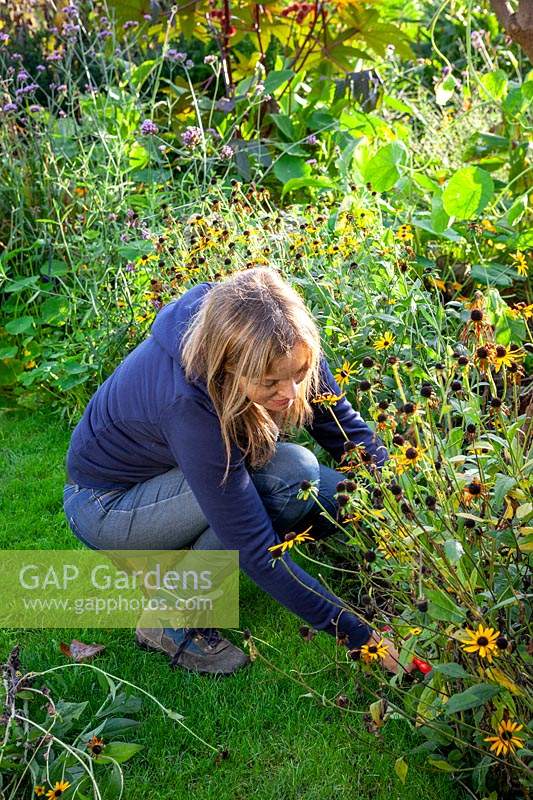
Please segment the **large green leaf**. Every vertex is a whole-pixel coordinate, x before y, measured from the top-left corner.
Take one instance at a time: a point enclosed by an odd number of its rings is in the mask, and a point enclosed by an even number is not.
[[[291,70],[276,70],[269,73],[265,79],[264,86],[265,93],[271,94],[293,76],[294,72]]]
[[[29,316],[23,316],[12,320],[5,324],[5,328],[10,334],[17,335],[27,331],[33,327],[34,323],[34,317],[27,315]]]
[[[515,270],[510,266],[493,262],[484,265],[478,264],[472,265],[470,276],[474,280],[485,285],[492,285],[506,287],[512,285],[514,281],[518,276]]]
[[[443,208],[449,216],[453,216],[459,219],[470,219],[480,214],[490,200],[494,192],[494,183],[490,174],[481,168],[472,166],[462,168],[455,172],[447,183],[443,193]]]
[[[372,187],[375,191],[382,192],[390,190],[396,183],[401,175],[399,167],[406,162],[407,151],[404,144],[400,141],[394,141],[379,149],[377,153],[369,160],[365,167],[364,174],[365,180],[371,183]]]
[[[447,715],[474,708],[484,705],[490,699],[500,692],[500,688],[491,684],[477,684],[462,692],[452,696],[446,704],[446,713]]]
[[[333,180],[326,176],[307,176],[309,177],[295,178],[288,181],[285,184],[282,191],[282,198],[287,192],[303,188],[308,188],[322,190],[331,190],[335,189],[335,184]]]
[[[442,589],[427,589],[426,594],[430,602],[428,609],[429,616],[433,619],[458,623],[462,622],[465,617],[465,612],[455,604],[455,603]]]
[[[310,175],[311,171],[311,167],[306,163],[304,159],[286,154],[280,157],[275,163],[273,169],[274,173],[278,180],[284,184],[293,179],[306,177]]]

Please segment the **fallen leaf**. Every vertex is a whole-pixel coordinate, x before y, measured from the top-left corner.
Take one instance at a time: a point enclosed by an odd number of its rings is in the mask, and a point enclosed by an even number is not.
[[[77,640],[72,640],[69,646],[63,642],[60,643],[60,650],[65,656],[77,662],[87,661],[102,653],[105,649],[105,646],[93,643],[91,644],[86,644]]]

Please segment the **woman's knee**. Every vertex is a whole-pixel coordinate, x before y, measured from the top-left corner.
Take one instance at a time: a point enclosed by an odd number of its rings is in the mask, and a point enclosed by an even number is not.
[[[263,468],[256,473],[253,478],[267,510],[276,528],[284,528],[294,524],[309,511],[315,503],[312,494],[306,499],[298,496],[303,481],[315,482],[317,487],[320,480],[320,465],[315,455],[304,446],[292,443],[283,443],[278,445],[276,456]]]
[[[286,442],[278,445],[276,456],[271,460],[272,469],[281,480],[285,483],[287,487],[299,487],[303,480],[314,481],[320,479],[320,466],[317,458],[314,453],[302,445]]]

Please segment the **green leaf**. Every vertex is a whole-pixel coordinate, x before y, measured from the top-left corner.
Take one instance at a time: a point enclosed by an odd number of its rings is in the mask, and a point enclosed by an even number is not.
[[[290,180],[297,178],[301,178],[309,176],[311,172],[311,168],[303,159],[286,154],[283,154],[275,163],[273,169],[274,173],[280,182],[285,184]]]
[[[365,180],[371,183],[373,190],[380,192],[388,191],[395,185],[401,174],[399,167],[405,163],[407,155],[405,147],[401,141],[390,142],[390,143],[379,149],[377,153],[369,160],[364,169],[364,174]]]
[[[490,174],[479,167],[464,167],[455,172],[449,180],[443,192],[443,207],[446,213],[459,219],[470,219],[478,215],[485,207],[494,193],[494,183]]]
[[[308,129],[314,132],[330,129],[334,129],[338,127],[338,122],[328,111],[322,110],[316,110],[311,113],[307,119],[307,125]]]
[[[310,177],[296,178],[291,179],[284,184],[282,192],[282,199],[287,192],[306,187],[311,188],[329,190],[335,189],[335,185],[334,181],[326,176],[308,176]]]
[[[63,261],[57,259],[53,259],[49,262],[43,263],[40,269],[40,274],[55,277],[62,276],[68,273],[69,267],[67,263]]]
[[[17,346],[10,346],[6,347],[0,348],[0,361],[6,359],[10,359],[14,358],[18,350]]]
[[[293,140],[297,138],[295,129],[292,121],[290,117],[286,115],[282,114],[271,114],[270,116],[278,128],[288,139]]]
[[[135,88],[138,90],[146,79],[156,64],[156,59],[152,59],[143,62],[134,68],[130,76],[130,81]]]
[[[452,565],[454,565],[459,562],[459,561],[464,554],[464,548],[461,542],[457,540],[453,539],[449,539],[444,542],[443,548],[447,558]]]
[[[489,700],[500,692],[500,688],[491,684],[477,684],[462,692],[452,696],[445,705],[446,714],[450,715],[455,713],[484,705]]]
[[[517,275],[514,269],[507,265],[492,262],[485,265],[479,264],[472,265],[470,276],[474,280],[485,285],[493,285],[505,287],[512,285]]]
[[[455,91],[456,85],[456,80],[451,73],[435,84],[435,96],[437,105],[444,106],[452,97]]]
[[[295,74],[292,70],[277,70],[269,73],[265,79],[264,86],[265,93],[271,94],[288,80]]]
[[[434,231],[438,233],[442,233],[448,228],[450,221],[450,217],[443,208],[442,191],[440,190],[433,193],[432,204],[431,223]]]
[[[137,743],[115,742],[111,742],[106,745],[101,756],[95,757],[95,761],[101,762],[109,758],[113,758],[118,763],[123,763],[133,757],[133,756],[145,747],[141,744]]]
[[[50,297],[40,306],[40,319],[42,323],[53,325],[63,325],[67,320],[69,312],[69,303],[67,297]]]
[[[168,709],[165,710],[168,717],[176,721],[180,721],[184,719],[185,717],[177,712],[171,709],[166,708]]]
[[[497,474],[493,492],[492,502],[491,504],[494,510],[498,510],[501,506],[505,495],[516,485],[517,481],[515,477],[509,476],[502,474]]]
[[[33,327],[34,323],[34,316],[23,316],[12,320],[5,325],[5,330],[14,335],[17,335],[29,330]]]
[[[408,765],[404,758],[400,757],[401,758],[396,759],[394,768],[397,775],[402,783],[405,784],[405,782],[408,770]]]
[[[503,70],[499,69],[491,72],[487,73],[480,78],[481,87],[480,92],[480,96],[484,99],[495,100],[499,100],[503,97],[507,90],[507,85],[508,81],[506,73]]]
[[[16,293],[20,292],[29,287],[34,287],[39,278],[38,276],[32,276],[19,279],[7,284],[3,290],[7,293]]]
[[[428,758],[427,761],[430,765],[442,771],[447,772],[453,772],[457,771],[458,767],[450,764],[444,759],[436,758]]]
[[[455,604],[455,603],[442,589],[426,589],[426,595],[429,601],[428,613],[432,619],[459,623],[463,621],[465,617],[465,612]]]
[[[438,672],[448,678],[465,678],[470,676],[468,674],[461,665],[453,662],[442,664],[433,664],[433,670]]]

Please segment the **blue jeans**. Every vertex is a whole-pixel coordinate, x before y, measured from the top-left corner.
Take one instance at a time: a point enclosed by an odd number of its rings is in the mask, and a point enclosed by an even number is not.
[[[167,550],[191,549],[212,550],[225,549],[202,512],[180,469],[174,468],[127,489],[92,489],[66,484],[64,488],[64,509],[70,528],[79,540],[92,549],[140,550],[144,549]],[[322,511],[311,495],[307,501],[296,498],[302,480],[319,481],[318,499],[333,517],[337,519],[336,484],[344,477],[342,473],[319,463],[315,455],[303,445],[286,442],[278,442],[275,455],[266,465],[249,473],[275,529],[280,536],[295,528],[300,521],[311,519]],[[330,523],[329,534],[341,531]],[[319,534],[322,522],[319,517],[315,529]]]

